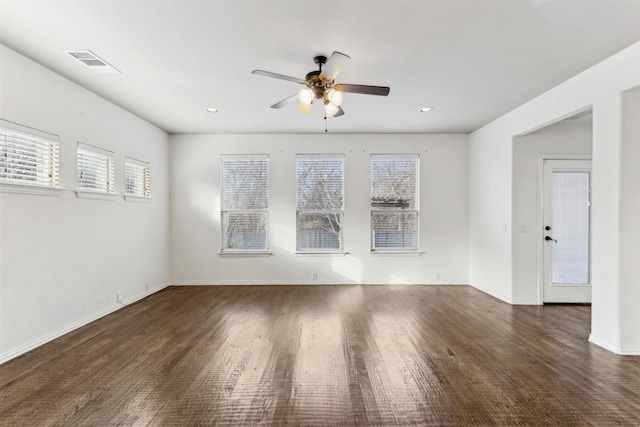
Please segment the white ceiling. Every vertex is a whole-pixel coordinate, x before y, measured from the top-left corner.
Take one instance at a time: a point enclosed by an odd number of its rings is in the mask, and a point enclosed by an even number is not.
[[[344,117],[328,119],[328,130],[333,133],[398,133],[471,132],[604,59],[640,40],[640,0],[572,1],[238,1],[64,1],[0,0],[0,42],[169,132],[174,133],[320,133],[325,129],[321,105],[315,105],[306,117],[292,104],[278,111],[268,107],[300,90],[299,84],[250,74],[256,68],[301,78],[316,68],[312,58],[320,53],[328,56],[335,50],[352,56],[335,82],[391,86],[389,97],[345,94]],[[61,51],[89,49],[123,73],[119,74],[96,74]],[[431,113],[418,113],[419,107],[435,107]],[[219,107],[220,113],[206,113],[205,107]]]

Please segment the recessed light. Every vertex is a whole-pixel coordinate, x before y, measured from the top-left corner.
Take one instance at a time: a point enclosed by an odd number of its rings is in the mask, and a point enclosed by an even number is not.
[[[422,112],[429,112],[433,110],[433,107],[423,107],[425,108],[420,108],[419,111]]]
[[[205,109],[207,110],[205,111],[212,113],[217,113],[219,110],[216,108],[210,107]]]

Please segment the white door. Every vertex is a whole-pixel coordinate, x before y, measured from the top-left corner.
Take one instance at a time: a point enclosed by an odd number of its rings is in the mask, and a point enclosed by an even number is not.
[[[544,160],[543,228],[542,232],[544,261],[543,284],[543,302],[574,303],[586,303],[591,302],[590,222],[591,160]]]

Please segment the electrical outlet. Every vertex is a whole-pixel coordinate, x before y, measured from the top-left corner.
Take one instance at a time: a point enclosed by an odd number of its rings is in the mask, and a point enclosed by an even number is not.
[[[312,275],[312,280],[315,280],[313,281],[317,280],[317,272],[313,272]]]
[[[118,292],[116,296],[117,298],[117,302],[119,303],[123,303],[122,297],[122,293]]]
[[[437,271],[434,275],[434,280],[440,280],[440,273],[438,272]]]

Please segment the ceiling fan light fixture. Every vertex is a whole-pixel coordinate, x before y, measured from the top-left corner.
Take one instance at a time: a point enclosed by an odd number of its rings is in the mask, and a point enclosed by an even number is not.
[[[331,103],[333,105],[337,107],[339,107],[342,103],[344,99],[344,95],[342,91],[332,89],[327,92],[327,98]]]
[[[339,107],[335,105],[328,101],[324,104],[325,109],[326,117],[332,117],[339,111]]]
[[[312,104],[313,103],[306,104],[300,103],[299,102],[298,107],[304,114],[308,114],[311,108]]]
[[[312,91],[306,88],[304,88],[299,91],[298,96],[299,101],[301,105],[306,105],[310,106],[312,103],[314,95]]]
[[[209,107],[210,108],[206,108],[206,111],[210,113],[217,113],[219,110],[217,108]]]

